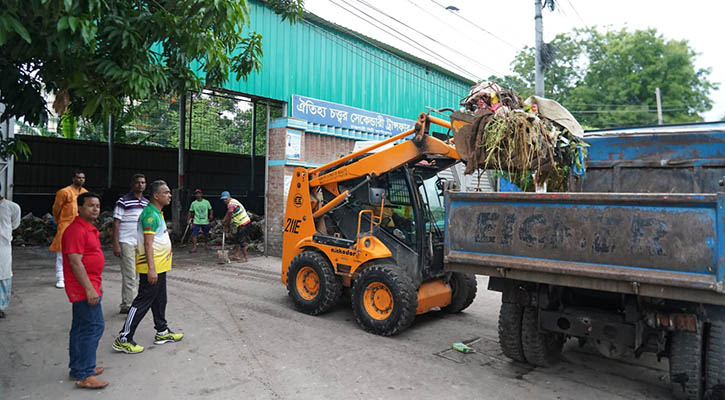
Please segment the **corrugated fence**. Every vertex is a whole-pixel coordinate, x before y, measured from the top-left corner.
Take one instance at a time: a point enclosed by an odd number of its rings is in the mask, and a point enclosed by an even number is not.
[[[173,188],[177,187],[177,166],[178,158],[177,149],[120,144],[114,145],[112,186],[108,189],[108,152],[107,143],[18,135],[21,140],[28,144],[32,152],[29,160],[15,160],[14,185],[14,200],[21,205],[24,214],[32,212],[39,217],[50,211],[56,190],[70,184],[73,170],[77,168],[83,170],[87,176],[86,188],[103,194],[103,210],[110,209],[118,196],[128,191],[130,178],[135,173],[145,173],[148,184],[157,179],[163,179]],[[200,151],[187,151],[185,180],[187,189],[201,188],[214,207],[216,216],[221,217],[225,208],[218,198],[221,191],[228,190],[250,210],[261,215],[264,210],[265,159],[259,156],[254,158],[254,180],[252,176],[251,156]]]

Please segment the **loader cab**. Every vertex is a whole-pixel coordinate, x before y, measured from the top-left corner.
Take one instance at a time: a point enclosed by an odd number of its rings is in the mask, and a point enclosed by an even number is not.
[[[456,160],[428,160],[424,159],[409,163],[389,172],[373,178],[353,192],[349,203],[330,214],[330,220],[327,225],[334,230],[336,234],[349,239],[355,239],[357,228],[357,216],[361,210],[371,210],[374,215],[382,216],[379,224],[374,227],[372,234],[388,247],[397,265],[407,271],[417,285],[423,282],[443,275],[443,253],[444,211],[443,194],[444,180],[438,176],[438,172],[454,164]],[[358,186],[362,180],[354,180],[340,185],[341,189],[349,189]],[[384,202],[381,210],[381,202],[371,192],[384,193]],[[363,225],[369,225],[368,217],[364,216]]]

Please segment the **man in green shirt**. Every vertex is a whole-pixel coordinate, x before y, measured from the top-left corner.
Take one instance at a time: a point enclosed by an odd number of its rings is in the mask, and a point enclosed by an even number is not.
[[[123,327],[112,346],[115,351],[131,354],[135,354],[144,351],[144,347],[138,344],[133,340],[135,332],[139,324],[149,310],[152,312],[156,333],[154,337],[154,344],[162,344],[172,342],[177,342],[183,339],[183,333],[175,333],[169,330],[165,316],[167,301],[166,273],[172,269],[172,245],[164,217],[161,210],[171,203],[171,192],[167,184],[162,180],[156,180],[151,185],[151,192],[150,203],[144,209],[139,217],[137,228],[136,270],[139,274],[139,283],[138,294],[132,303]]]
[[[191,238],[193,246],[191,253],[197,252],[197,242],[198,236],[201,232],[205,237],[205,250],[209,251],[209,240],[210,222],[213,218],[213,212],[209,201],[203,198],[202,190],[197,188],[195,191],[195,199],[190,206],[187,220],[187,224],[192,223],[192,227]]]

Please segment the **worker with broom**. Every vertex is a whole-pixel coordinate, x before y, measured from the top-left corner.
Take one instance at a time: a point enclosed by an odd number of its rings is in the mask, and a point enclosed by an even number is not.
[[[231,260],[246,262],[248,261],[247,252],[248,232],[251,220],[243,205],[237,200],[231,197],[228,191],[221,192],[221,200],[227,204],[227,211],[222,222],[225,230],[231,225],[232,231],[236,232],[235,239],[235,253]]]

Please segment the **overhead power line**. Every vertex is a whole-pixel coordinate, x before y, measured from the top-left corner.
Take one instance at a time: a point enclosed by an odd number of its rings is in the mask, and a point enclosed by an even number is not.
[[[569,5],[577,16],[584,26],[585,28],[589,29],[588,25],[584,20],[573,4],[570,0],[567,0],[567,1]]]
[[[477,60],[445,44],[423,32],[394,17],[372,5],[364,0],[357,0],[361,3],[394,21],[404,26],[428,39],[433,42],[471,61],[479,66],[488,70],[493,73],[501,75],[499,72],[488,66],[481,63]]]
[[[468,71],[433,52],[413,39],[403,33],[379,20],[357,7],[349,3],[345,0],[339,0],[341,1],[359,12],[372,19],[375,23],[363,17],[357,13],[349,9],[333,0],[327,0],[330,2],[340,8],[380,30],[403,41],[429,56],[436,59],[453,69],[464,75],[475,76]],[[399,35],[399,36],[386,30],[381,27],[381,25],[386,27]]]
[[[353,42],[331,32],[315,24],[303,19],[302,22],[308,25],[313,29],[333,40],[343,42],[360,51],[359,55],[375,65],[385,69],[397,76],[408,80],[409,83],[424,88],[423,84],[424,82],[441,89],[457,97],[461,97],[461,93],[453,91],[437,82],[431,80],[424,76],[418,74],[400,65],[395,64],[375,53]],[[404,61],[408,61],[371,42],[365,38],[350,31],[349,34],[375,48],[385,53],[390,54]],[[383,64],[385,64],[393,68],[386,68]],[[374,61],[378,59],[383,65]],[[419,79],[410,79],[411,76]],[[400,70],[397,74],[395,70]]]
[[[489,35],[518,51],[519,49],[518,47],[512,44],[501,37],[483,28],[472,21],[453,11],[446,8],[446,7],[434,0],[430,0],[430,1],[448,12],[452,13],[454,15],[470,24],[483,32]]]
[[[568,110],[572,113],[585,114],[608,113],[657,113],[657,109],[648,109],[646,110]],[[689,109],[685,108],[679,109],[663,109],[662,112],[674,112],[689,111]]]

